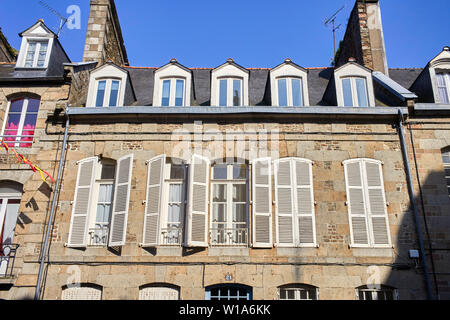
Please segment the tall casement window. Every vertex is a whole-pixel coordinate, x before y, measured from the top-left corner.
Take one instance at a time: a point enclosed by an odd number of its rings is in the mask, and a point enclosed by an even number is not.
[[[77,166],[79,166],[72,213],[69,237],[67,245],[70,247],[76,247],[81,248],[89,245],[102,246],[107,245],[111,247],[121,246],[125,244],[132,171],[133,161],[133,155],[128,155],[114,162],[110,160],[102,159],[99,161],[97,157],[89,158],[79,161]]]
[[[24,67],[29,68],[44,68],[46,64],[48,47],[48,41],[37,41],[27,40],[27,46],[25,60]]]
[[[315,214],[313,190],[312,161],[306,159],[292,158],[287,158],[275,161],[274,169],[275,183],[276,234],[277,238],[277,246],[282,247],[293,247],[316,246]]]
[[[116,107],[118,104],[118,100],[120,89],[121,80],[111,79],[102,79],[96,81],[96,98],[95,107]]]
[[[318,300],[318,288],[309,285],[299,284],[288,285],[282,286],[278,288],[279,299],[282,300]]]
[[[450,104],[450,73],[436,73],[438,93],[440,99],[440,103],[445,104]]]
[[[365,78],[359,77],[347,77],[342,79],[342,86],[344,102],[344,106],[353,107],[369,107],[368,96],[367,82]]]
[[[373,288],[369,288],[368,286],[363,286],[356,289],[356,296],[357,300],[398,300],[398,294],[397,290],[391,287],[380,285],[378,286],[373,286]]]
[[[16,226],[23,189],[22,185],[14,182],[2,181],[0,184],[0,278],[10,275],[12,271],[13,263],[11,259],[14,255],[17,246],[13,244],[14,238],[14,233]]]
[[[165,246],[181,246],[183,242],[183,234],[186,211],[186,197],[187,191],[186,187],[187,169],[187,165],[183,163],[178,159],[166,159],[166,155],[161,155],[152,159],[147,162],[148,167],[147,190],[142,246],[146,247]]]
[[[449,147],[442,149],[442,158],[444,167],[444,171],[446,182],[447,187],[449,196],[450,198],[450,147]]]
[[[224,300],[228,301],[235,300],[252,300],[252,288],[247,286],[241,285],[233,285],[219,285],[211,286],[206,288],[205,297],[206,300]]]
[[[219,106],[242,106],[243,104],[242,94],[243,90],[243,80],[238,78],[220,78],[219,81]]]
[[[287,77],[285,78],[281,78],[277,79],[278,93],[278,106],[286,106],[295,107],[304,106],[304,100],[302,78],[295,78]]]
[[[391,240],[384,186],[381,161],[369,159],[351,159],[343,162],[344,166],[347,192],[347,204],[349,216],[349,221],[351,233],[351,245],[354,247],[391,247]]]
[[[97,285],[89,284],[74,284],[76,285],[67,286],[63,287],[62,293],[61,300],[102,300],[102,287]]]
[[[12,100],[8,104],[8,116],[6,122],[3,123],[2,134],[4,141],[11,147],[31,148],[35,133],[36,125],[40,103],[40,100],[35,98],[26,97]]]
[[[211,216],[210,233],[211,245],[219,245],[232,246],[239,245],[248,246],[248,167],[244,164],[213,164],[212,169],[211,194]]]
[[[169,300],[180,300],[180,288],[176,286],[165,284],[151,284],[149,285],[141,286],[139,289],[139,300],[156,300],[160,301]]]
[[[161,106],[185,106],[185,79],[171,78],[173,79],[165,79],[161,80],[162,93],[161,96]]]

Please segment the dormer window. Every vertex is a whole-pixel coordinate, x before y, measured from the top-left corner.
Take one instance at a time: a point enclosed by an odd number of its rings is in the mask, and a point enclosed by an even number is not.
[[[176,107],[189,106],[191,103],[190,99],[191,97],[191,87],[192,75],[191,70],[178,63],[176,59],[172,59],[169,63],[155,71],[155,86],[153,98],[153,106],[168,107]]]
[[[96,102],[95,107],[116,107],[118,104],[118,100],[120,85],[120,80],[109,79],[97,80],[97,91]]]
[[[211,106],[230,107],[249,105],[248,92],[249,71],[238,65],[231,59],[228,59],[226,63],[218,67],[212,71],[211,100]]]
[[[48,49],[48,41],[28,41],[28,45],[26,57],[25,64],[24,66],[28,68],[43,68],[45,65]]]
[[[446,104],[450,104],[450,73],[448,72],[441,72],[443,73],[438,73],[436,74],[437,82],[437,87],[440,100],[441,103]]]
[[[303,98],[302,79],[296,78],[280,78],[277,80],[278,90],[278,105],[281,106],[294,106],[292,107],[304,106]]]
[[[365,78],[353,77],[342,78],[342,86],[344,102],[344,106],[353,107],[367,107],[368,105],[367,82]]]

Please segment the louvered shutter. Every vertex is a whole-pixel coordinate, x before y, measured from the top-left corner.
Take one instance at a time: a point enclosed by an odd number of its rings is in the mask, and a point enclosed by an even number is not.
[[[293,178],[293,172],[292,163],[289,158],[275,161],[275,199],[276,219],[277,231],[276,229],[277,246],[290,246],[294,245],[294,209]]]
[[[391,242],[389,228],[385,195],[381,163],[377,161],[365,160],[365,169],[367,181],[367,185],[366,190],[367,190],[368,212],[371,225],[372,239],[374,245],[390,245]]]
[[[298,233],[298,241],[300,246],[305,245],[315,245],[316,243],[314,204],[313,191],[312,162],[308,160],[295,159],[294,162],[295,163],[296,193]]]
[[[85,247],[87,244],[87,232],[90,208],[91,207],[92,195],[98,161],[97,157],[93,157],[82,160],[77,163],[79,167],[78,172],[74,198],[68,243],[68,247]]]
[[[114,195],[111,224],[110,228],[109,243],[109,247],[122,246],[125,244],[128,212],[130,195],[133,160],[133,154],[120,158],[117,162],[117,166],[115,182]]]
[[[145,213],[143,235],[143,241],[142,245],[145,247],[150,247],[159,245],[160,239],[160,218],[162,206],[162,193],[164,177],[164,171],[166,159],[166,155],[161,155],[151,159],[148,163],[148,172],[147,185],[146,198]]]
[[[271,158],[263,158],[261,159],[257,159],[252,162],[252,194],[253,200],[252,204],[253,222],[253,247],[258,248],[268,248],[272,247],[272,199],[271,176]]]
[[[208,237],[207,233],[208,229],[208,206],[209,184],[210,176],[209,178],[210,161],[206,158],[193,154],[190,165],[189,186],[189,195],[188,214],[186,222],[187,236],[186,245],[190,247],[208,247]]]
[[[347,196],[347,201],[351,234],[352,245],[368,245],[369,243],[368,228],[363,186],[362,161],[360,160],[352,160],[344,162],[344,166],[346,182]]]

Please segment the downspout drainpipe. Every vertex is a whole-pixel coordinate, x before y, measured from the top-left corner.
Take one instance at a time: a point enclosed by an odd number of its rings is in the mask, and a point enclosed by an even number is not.
[[[68,134],[70,123],[68,114],[66,112],[66,119],[64,137],[61,156],[59,164],[58,172],[55,189],[54,190],[53,197],[50,214],[46,230],[46,233],[44,241],[43,249],[41,252],[40,261],[40,265],[36,287],[35,293],[34,300],[39,300],[43,271],[46,258],[50,235],[50,232],[52,228],[52,224],[53,218],[55,214],[58,196],[59,196],[59,192],[64,160],[65,159],[66,147],[68,138]]]
[[[418,238],[424,271],[424,275],[427,288],[428,298],[430,300],[434,300],[433,292],[429,276],[428,268],[423,242],[418,209],[412,181],[409,161],[407,147],[405,141],[403,129],[403,113],[401,109],[399,109],[399,133],[401,146],[404,160],[405,164],[405,169],[408,187],[409,195],[411,201],[411,205],[413,210],[416,228],[416,231]]]

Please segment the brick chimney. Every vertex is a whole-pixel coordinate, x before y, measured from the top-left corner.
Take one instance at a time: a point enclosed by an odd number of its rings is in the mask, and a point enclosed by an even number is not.
[[[122,33],[114,0],[90,0],[90,12],[86,37],[85,47],[83,57],[83,62],[92,61],[97,61],[101,65],[110,60],[119,65],[129,65],[129,63],[122,35]]]
[[[384,38],[379,0],[357,0],[350,16],[343,42],[341,46],[339,55],[336,60],[336,66],[338,67],[346,63],[350,57],[355,57],[357,62],[375,71],[380,71],[389,77]]]

